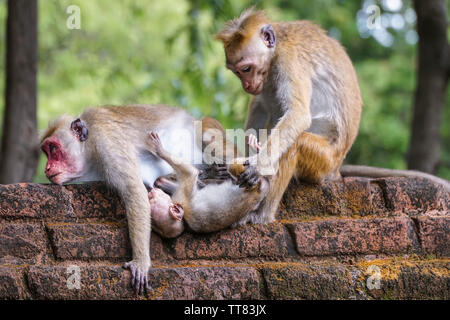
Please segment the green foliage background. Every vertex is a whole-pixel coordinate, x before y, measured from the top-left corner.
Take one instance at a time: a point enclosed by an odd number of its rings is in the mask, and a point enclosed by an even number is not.
[[[348,163],[404,169],[410,132],[416,67],[416,45],[407,44],[404,39],[405,30],[391,30],[395,41],[388,47],[383,46],[372,37],[362,37],[357,28],[356,17],[364,1],[348,0],[275,0],[271,1],[203,0],[122,0],[118,1],[66,0],[39,0],[39,57],[38,80],[38,110],[39,128],[44,130],[48,121],[63,113],[78,115],[86,107],[95,105],[141,103],[164,103],[184,107],[196,116],[208,115],[217,118],[227,128],[243,128],[249,96],[244,93],[237,78],[225,69],[223,49],[213,36],[227,20],[238,15],[243,9],[253,5],[266,10],[269,16],[275,20],[309,19],[316,22],[340,40],[352,59],[357,71],[364,100],[363,116],[359,136],[347,159]],[[450,179],[450,112],[448,96],[442,124],[442,163],[439,170],[440,176]],[[69,30],[65,22],[69,15],[66,10],[69,5],[78,5],[81,10],[81,30]],[[0,55],[4,57],[5,45],[6,1],[0,0]],[[42,158],[34,181],[46,182],[43,172],[44,162]],[[0,60],[0,91],[4,93],[4,58]],[[411,1],[404,0],[402,12],[411,6]],[[0,99],[0,111],[3,115],[4,99]]]

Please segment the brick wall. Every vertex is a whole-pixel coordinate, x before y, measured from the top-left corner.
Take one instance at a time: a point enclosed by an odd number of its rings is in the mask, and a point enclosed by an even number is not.
[[[157,299],[383,299],[414,298],[419,299],[450,298],[450,195],[442,187],[421,179],[392,178],[371,180],[358,178],[347,178],[340,182],[317,186],[292,182],[281,204],[277,222],[267,225],[250,225],[205,235],[186,233],[176,239],[162,239],[152,232],[151,251],[153,266],[150,272],[152,291],[144,298]],[[29,184],[0,185],[0,299],[144,299],[135,295],[131,288],[129,271],[121,268],[122,263],[130,259],[131,253],[124,210],[115,193],[100,184],[74,185],[64,186]],[[79,270],[80,288],[74,287],[74,273]]]

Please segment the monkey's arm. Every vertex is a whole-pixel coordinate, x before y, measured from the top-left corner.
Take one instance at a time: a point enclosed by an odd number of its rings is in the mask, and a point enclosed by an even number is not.
[[[247,118],[245,125],[245,130],[252,129],[256,129],[256,136],[258,137],[258,129],[264,129],[269,119],[268,113],[264,110],[262,102],[260,102],[258,97],[253,97],[249,105],[249,108]]]
[[[272,130],[265,144],[262,145],[257,158],[257,169],[263,175],[272,175],[276,173],[278,169],[278,162],[281,157],[297,140],[301,133],[307,129],[311,123],[311,116],[309,106],[311,95],[311,84],[310,77],[306,76],[307,72],[301,73],[305,75],[303,82],[290,72],[286,70],[290,76],[281,83],[277,91],[277,97],[284,106],[286,111]],[[254,166],[256,157],[249,162]]]
[[[132,260],[124,264],[124,267],[130,269],[132,276],[132,284],[138,293],[142,294],[145,290],[149,291],[148,278],[148,271],[151,265],[150,256],[150,246],[151,220],[149,216],[151,210],[148,198],[148,193],[143,183],[141,178],[138,159],[134,156],[136,153],[132,147],[121,146],[119,149],[110,137],[112,132],[101,132],[97,130],[96,140],[101,142],[103,149],[97,149],[95,156],[102,171],[101,173],[107,184],[114,187],[118,192],[124,203],[129,229],[129,234],[132,250]],[[100,142],[91,142],[100,145]],[[122,137],[122,142],[127,140]]]

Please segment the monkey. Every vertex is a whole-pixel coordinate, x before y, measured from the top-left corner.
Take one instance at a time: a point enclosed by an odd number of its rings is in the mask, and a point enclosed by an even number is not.
[[[238,18],[228,21],[215,37],[223,43],[227,67],[240,79],[243,90],[252,95],[244,130],[269,130],[270,134],[262,146],[259,155],[247,158],[251,164],[239,178],[241,184],[256,174],[270,176],[268,193],[257,211],[244,217],[240,223],[268,223],[274,220],[280,200],[292,177],[312,183],[320,183],[325,180],[337,180],[341,178],[341,172],[347,175],[352,174],[369,177],[379,175],[399,175],[398,171],[377,170],[359,166],[341,167],[344,160],[358,133],[363,103],[356,73],[349,57],[338,41],[328,36],[323,29],[309,21],[273,22],[268,19],[263,11],[256,11],[252,7],[242,13]],[[449,191],[450,185],[447,181],[430,175],[422,174],[434,181],[440,181]]]
[[[148,289],[148,270],[151,266],[149,245],[151,228],[149,195],[145,185],[152,187],[156,178],[169,174],[173,171],[171,166],[147,150],[146,133],[152,130],[157,130],[163,144],[170,147],[170,152],[188,163],[202,162],[202,151],[212,139],[210,131],[223,131],[219,123],[211,118],[202,119],[201,142],[191,138],[198,129],[195,125],[195,118],[182,109],[164,105],[131,105],[129,106],[107,106],[88,108],[77,118],[62,116],[55,120],[43,134],[41,138],[41,149],[48,158],[45,168],[45,174],[51,182],[60,185],[71,182],[103,181],[116,190],[124,203],[129,229],[129,233],[132,250],[132,260],[123,265],[132,272],[132,285],[140,295]],[[224,151],[219,150],[217,157],[225,157],[227,152],[235,152],[234,146],[224,138],[223,144],[228,146]],[[241,172],[245,170],[244,166],[237,167]],[[222,140],[216,140],[215,144],[221,144]]]
[[[254,96],[250,103],[245,129],[268,129],[272,132],[262,145],[260,154],[255,158],[249,158],[253,169],[240,176],[241,181],[256,173],[271,171],[270,190],[258,213],[249,220],[256,222],[268,223],[274,220],[275,212],[283,194],[292,176],[311,182],[322,182],[325,178],[336,179],[339,175],[339,168],[357,134],[362,106],[362,100],[356,74],[349,58],[340,44],[335,40],[327,36],[321,28],[308,21],[282,22],[271,22],[262,11],[246,10],[239,18],[227,22],[225,26],[216,36],[224,45],[227,67],[240,79],[244,91]],[[279,136],[277,145],[273,144],[273,133],[275,129]],[[282,157],[289,153],[291,157]],[[293,147],[295,152],[289,152]]]
[[[196,232],[204,233],[217,231],[229,227],[258,206],[268,190],[268,183],[264,177],[259,177],[252,186],[240,187],[230,179],[219,184],[213,183],[207,185],[200,189],[198,185],[198,169],[192,165],[170,154],[164,148],[157,132],[153,131],[148,136],[147,144],[150,151],[156,156],[164,160],[173,167],[177,178],[178,186],[171,197],[158,188],[154,188],[150,201],[152,218],[162,234],[174,238],[183,232],[184,227],[181,221],[183,217],[190,229]],[[256,148],[260,148],[253,135],[249,143]]]

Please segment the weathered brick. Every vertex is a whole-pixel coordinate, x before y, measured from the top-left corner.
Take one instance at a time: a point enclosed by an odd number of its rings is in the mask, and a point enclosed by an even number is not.
[[[361,288],[366,296],[378,299],[442,299],[446,300],[450,299],[450,260],[446,259],[441,260],[421,261],[399,261],[389,259],[366,262],[359,265],[360,276],[358,280],[358,287]],[[368,269],[369,265],[373,268]],[[367,283],[371,284],[370,288]]]
[[[25,259],[30,259],[35,257],[40,254],[44,253],[46,251],[47,241],[46,242],[47,237],[42,227],[38,225],[27,223],[4,223],[0,225],[0,257],[10,256]]]
[[[343,265],[307,264],[292,264],[271,265],[262,269],[263,275],[267,285],[267,294],[269,299],[347,299],[354,295],[350,275]]]
[[[65,188],[71,192],[73,209],[77,217],[88,218],[97,218],[101,217],[114,218],[125,218],[125,210],[120,198],[116,192],[104,184],[99,182],[94,183],[69,185]]]
[[[338,192],[339,184],[332,182],[325,182],[321,185],[311,184],[299,182],[293,179],[284,194],[280,207],[279,219],[287,219],[309,215],[320,216],[339,212],[340,207],[338,199],[339,190]]]
[[[18,183],[20,184],[0,185],[0,218],[24,218],[22,217],[37,218],[62,219],[74,216],[70,202],[70,197],[63,187],[55,185],[43,185],[31,183]]]
[[[152,233],[151,254],[154,267],[151,271],[150,280],[153,289],[146,298],[156,299],[258,299],[260,293],[268,293],[264,297],[275,299],[344,299],[349,298],[428,299],[433,298],[450,299],[450,260],[441,258],[450,255],[449,243],[450,227],[449,194],[442,187],[420,179],[389,178],[383,179],[346,178],[337,182],[327,182],[320,186],[292,182],[281,205],[281,217],[286,220],[268,225],[249,225],[210,234],[195,234],[187,232],[177,239],[164,240]],[[122,263],[132,258],[125,215],[122,204],[117,194],[100,182],[88,185],[72,185],[66,186],[23,184],[0,186],[0,299],[137,299],[130,285],[130,272],[121,268]],[[390,263],[378,263],[381,269],[381,289],[369,290],[366,283],[367,279],[366,268],[357,262],[355,266],[336,262],[338,255],[351,255],[344,261],[359,261],[366,255],[395,255],[408,252],[437,255],[439,259],[430,260],[431,256],[418,256],[410,261],[397,263],[398,257]],[[81,286],[80,290],[67,288],[67,269],[74,259],[81,269]],[[299,255],[321,258],[308,258],[308,262],[298,263]],[[233,267],[223,263],[228,259],[234,259]],[[193,266],[189,259],[198,259]],[[292,262],[267,262],[267,260],[286,261]],[[169,264],[172,268],[158,268]],[[255,267],[244,265],[258,263]],[[47,240],[47,230],[51,241]]]
[[[38,299],[123,299],[136,297],[130,285],[130,273],[119,266],[89,266],[73,264],[65,266],[32,266],[27,272],[28,287],[30,288],[33,298]],[[78,282],[80,286],[78,290],[77,286]]]
[[[254,269],[247,267],[201,267],[183,268],[153,269],[151,272],[151,285],[154,290],[149,297],[155,299],[251,299],[255,299],[259,298],[259,278],[258,273]]]
[[[427,179],[421,178],[407,178],[397,177],[395,178],[386,178],[374,180],[378,184],[379,184],[383,191],[387,209],[392,212],[402,212],[410,214],[415,214],[430,211],[448,211],[450,208],[450,194],[445,190],[443,186],[435,183]]]
[[[55,256],[59,259],[63,260],[86,259],[129,258],[132,256],[128,239],[128,235],[126,227],[120,227],[112,225],[96,224],[76,224],[50,224],[47,226],[54,251]]]
[[[259,281],[258,274],[253,268],[239,267],[205,267],[201,268],[151,268],[149,277],[152,289],[146,297],[152,299],[255,299],[259,297]],[[72,282],[74,271],[62,266],[54,267],[31,267],[27,273],[27,277],[32,294],[36,299],[133,299],[138,298],[130,286],[130,272],[118,266],[80,266],[80,289],[69,289],[67,282],[72,285],[77,282]]]
[[[270,259],[279,259],[296,254],[289,235],[282,225],[274,223],[267,225],[248,225],[233,229],[227,229],[216,233],[204,234],[195,234],[186,232],[174,241],[174,254],[176,259],[196,259],[229,258],[264,257]]]
[[[306,222],[300,222],[286,225],[294,232],[298,252],[302,255],[309,256],[319,256],[349,254],[388,253],[397,253],[409,251],[413,245],[413,241],[409,236],[412,231],[412,221],[406,217],[401,217],[397,218],[379,218],[371,219],[367,218],[357,219],[335,219]]]
[[[129,240],[127,227],[107,224],[51,224],[47,226],[56,258],[61,260],[92,259],[123,259],[121,260],[131,259],[131,248]],[[150,246],[152,259],[166,259],[167,255],[163,247],[163,244],[159,235],[152,233]]]
[[[423,216],[415,218],[416,223],[417,221],[420,242],[423,249],[425,253],[430,253],[445,256],[450,256],[450,216],[446,217],[438,217]]]
[[[15,269],[8,266],[0,266],[0,299],[21,299],[25,298],[23,285],[23,281],[21,279],[21,272],[16,271]]]
[[[377,184],[372,183],[372,179],[353,177],[347,177],[342,179],[343,192],[340,196],[342,205],[341,207],[343,211],[339,214],[349,216],[355,215],[362,216],[371,215],[384,216],[389,215],[384,205],[382,190]]]
[[[328,215],[345,216],[359,215],[360,216],[372,215],[376,214],[382,216],[387,215],[382,198],[381,188],[378,185],[371,183],[371,180],[364,178],[345,178],[340,181],[332,182],[328,181],[324,182],[320,185],[303,183],[292,180],[283,197],[280,207],[279,219],[290,219],[308,216],[324,216]]]

